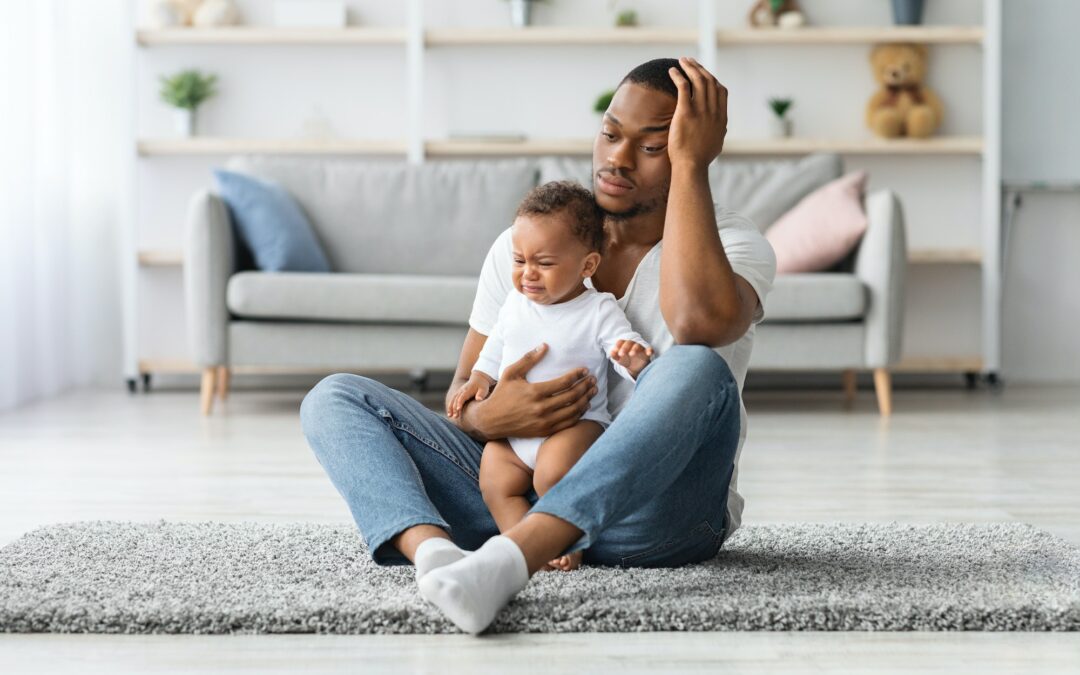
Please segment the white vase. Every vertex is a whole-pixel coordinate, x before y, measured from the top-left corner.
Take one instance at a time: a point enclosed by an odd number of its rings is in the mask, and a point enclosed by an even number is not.
[[[524,28],[530,25],[533,0],[509,0],[512,26],[516,28]]]
[[[793,134],[793,123],[791,119],[784,117],[778,117],[774,115],[772,118],[772,129],[774,138],[790,138]]]
[[[194,109],[180,108],[174,109],[174,123],[176,131],[180,136],[187,138],[193,137],[196,132],[196,112]]]

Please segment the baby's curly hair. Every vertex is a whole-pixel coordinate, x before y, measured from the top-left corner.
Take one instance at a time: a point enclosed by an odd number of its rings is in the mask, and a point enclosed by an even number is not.
[[[590,191],[578,183],[571,181],[552,181],[532,189],[525,197],[518,208],[516,216],[547,215],[566,212],[571,222],[571,232],[592,251],[602,252],[605,243],[604,214]]]

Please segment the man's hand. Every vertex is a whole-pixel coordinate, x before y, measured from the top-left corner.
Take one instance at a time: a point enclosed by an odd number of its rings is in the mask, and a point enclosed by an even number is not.
[[[495,383],[490,377],[479,371],[474,370],[470,378],[457,392],[447,407],[447,416],[451,418],[459,418],[464,405],[471,400],[482,401],[487,397]]]
[[[611,359],[628,370],[635,380],[640,373],[649,363],[653,354],[653,349],[631,340],[618,340],[610,353]]]
[[[707,167],[722,151],[727,129],[727,89],[710,73],[694,59],[683,57],[678,61],[688,77],[683,76],[676,67],[670,68],[668,73],[678,89],[677,105],[670,127],[668,139],[668,155],[672,164],[686,163],[699,168]]]
[[[504,369],[498,384],[484,401],[477,400],[464,407],[462,414],[468,426],[485,439],[513,437],[545,437],[574,425],[589,408],[591,398],[597,393],[596,380],[583,368],[571,371],[555,379],[543,382],[531,383],[525,379],[526,374],[547,353],[547,345],[542,345]]]

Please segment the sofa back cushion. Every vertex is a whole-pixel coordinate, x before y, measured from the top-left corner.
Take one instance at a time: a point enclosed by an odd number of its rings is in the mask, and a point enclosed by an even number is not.
[[[519,201],[537,182],[536,160],[433,161],[420,165],[391,161],[255,156],[241,156],[231,159],[228,168],[274,181],[289,191],[308,215],[335,271],[351,273],[398,274],[477,275],[493,240],[511,224]]]
[[[840,176],[843,168],[841,158],[834,154],[813,154],[799,159],[760,161],[749,161],[723,158],[710,166],[709,178],[714,202],[748,217],[763,231],[767,229],[805,196]],[[541,159],[539,165],[539,178],[541,183],[553,180],[576,180],[592,190],[591,158],[547,157]]]
[[[723,159],[710,165],[710,184],[715,202],[733,209],[752,220],[764,232],[786,212],[794,207],[803,197],[842,175],[842,159],[836,154],[813,154],[794,160],[748,161]]]

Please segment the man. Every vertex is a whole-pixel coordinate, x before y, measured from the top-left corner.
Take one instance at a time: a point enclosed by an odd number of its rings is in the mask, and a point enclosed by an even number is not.
[[[466,632],[480,633],[535,572],[560,555],[584,549],[585,563],[627,566],[675,566],[710,559],[740,523],[743,503],[736,489],[737,463],[746,430],[741,391],[764,298],[772,286],[776,263],[771,248],[750,221],[729,211],[715,212],[708,181],[708,166],[721,152],[726,132],[727,90],[694,59],[656,59],[634,68],[619,85],[593,147],[593,179],[597,202],[607,213],[608,245],[592,282],[599,291],[615,294],[633,326],[660,354],[633,384],[614,377],[608,394],[614,422],[563,479],[546,493],[519,524],[501,536],[481,497],[477,475],[483,443],[489,438],[542,437],[573,425],[587,408],[596,384],[579,370],[547,382],[527,382],[526,372],[545,355],[543,344],[505,371],[495,390],[482,401],[472,401],[453,423],[400,393],[363,377],[339,374],[326,378],[305,398],[301,413],[306,438],[350,508],[377,564],[415,563],[420,592]],[[494,243],[485,263],[450,397],[466,381],[510,287],[511,246],[508,230]]]

